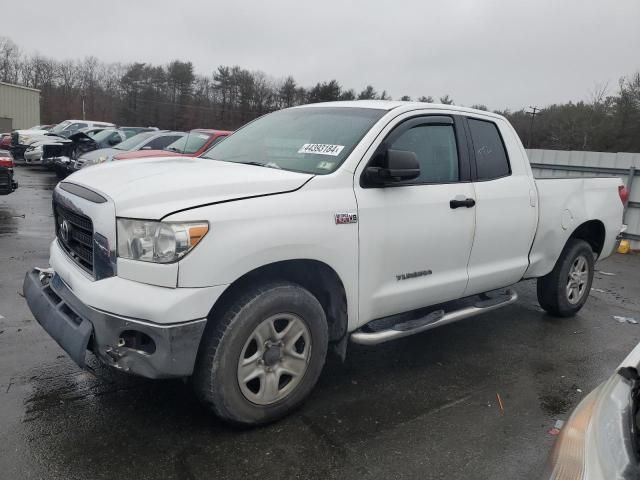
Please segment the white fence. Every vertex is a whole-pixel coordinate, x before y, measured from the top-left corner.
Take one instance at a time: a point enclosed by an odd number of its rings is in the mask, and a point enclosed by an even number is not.
[[[640,177],[640,153],[613,153],[574,151],[559,151],[551,150],[531,149],[527,151],[535,177],[595,176],[616,176],[621,178],[630,192],[630,197],[624,213],[624,223],[629,226],[624,238],[631,239],[632,249],[640,249]]]

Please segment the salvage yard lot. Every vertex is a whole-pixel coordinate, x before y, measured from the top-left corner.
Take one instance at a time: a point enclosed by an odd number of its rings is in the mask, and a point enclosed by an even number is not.
[[[298,412],[276,424],[251,431],[228,428],[197,402],[189,387],[182,381],[150,381],[106,369],[92,362],[96,375],[80,371],[33,319],[20,293],[24,273],[33,266],[48,266],[48,245],[53,237],[51,193],[56,181],[53,174],[34,168],[18,167],[16,174],[21,187],[11,196],[0,198],[0,439],[0,478],[188,478],[397,478],[538,479],[554,439],[548,432],[557,419],[564,419],[579,400],[613,372],[616,366],[640,340],[640,325],[616,322],[614,315],[640,318],[640,256],[616,255],[599,264],[596,274],[591,298],[577,317],[566,319],[549,318],[537,305],[534,281],[517,285],[520,300],[514,306],[377,347],[350,346],[345,364],[333,358],[309,400]],[[502,398],[504,413],[497,407],[497,393]]]

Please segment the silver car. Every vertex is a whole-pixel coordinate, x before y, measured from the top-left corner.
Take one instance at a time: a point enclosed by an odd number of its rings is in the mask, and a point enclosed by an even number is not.
[[[171,131],[164,130],[139,133],[111,148],[105,148],[92,151],[82,155],[75,162],[73,166],[73,170],[78,170],[86,166],[98,164],[105,162],[112,161],[114,156],[125,151],[148,150],[160,150],[187,134],[185,132]]]

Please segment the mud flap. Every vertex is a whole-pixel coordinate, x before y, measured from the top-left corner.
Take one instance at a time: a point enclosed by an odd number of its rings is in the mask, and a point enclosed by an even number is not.
[[[28,305],[37,321],[47,332],[67,353],[79,367],[85,368],[86,351],[93,331],[93,326],[88,320],[78,317],[51,288],[49,281],[45,278],[44,282],[40,280],[40,271],[34,270],[26,274],[23,286],[23,292]],[[53,277],[52,281],[60,281],[59,277]]]

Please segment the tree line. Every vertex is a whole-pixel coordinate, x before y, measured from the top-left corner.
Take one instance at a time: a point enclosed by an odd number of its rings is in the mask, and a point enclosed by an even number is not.
[[[215,128],[232,130],[261,115],[278,109],[310,103],[340,100],[373,99],[392,99],[386,90],[379,91],[369,84],[359,91],[343,87],[337,79],[321,81],[312,86],[301,86],[291,75],[278,80],[261,71],[251,71],[239,66],[220,65],[209,75],[198,74],[190,61],[175,60],[164,66],[138,62],[129,64],[105,63],[94,57],[88,57],[82,60],[57,60],[37,54],[24,53],[10,38],[0,37],[0,81],[41,89],[41,122],[55,123],[68,118],[82,118],[83,99],[86,119],[109,121],[122,125],[155,126],[168,129]],[[509,119],[525,144],[530,143],[532,148],[640,152],[640,72],[621,79],[612,94],[606,86],[597,87],[589,100],[547,106],[537,114],[531,131],[531,118],[525,109],[514,111],[498,111]],[[431,96],[422,96],[414,99],[421,102],[455,104],[452,97],[445,95],[435,99]],[[403,95],[398,100],[412,101],[411,96]],[[471,105],[475,108],[489,110],[483,105]]]

